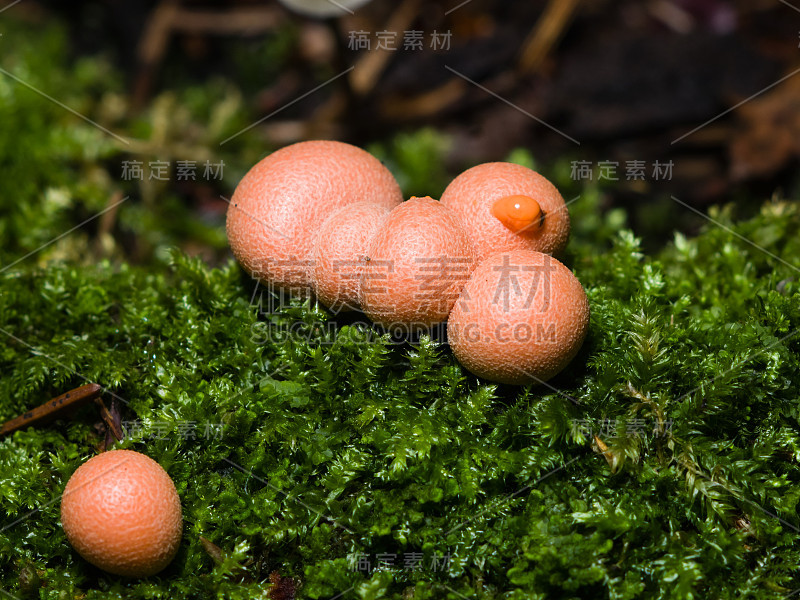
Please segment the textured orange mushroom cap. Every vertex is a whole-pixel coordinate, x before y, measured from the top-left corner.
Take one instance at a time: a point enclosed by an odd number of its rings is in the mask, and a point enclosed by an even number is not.
[[[322,303],[333,310],[341,312],[360,309],[359,291],[362,275],[365,269],[369,246],[381,223],[386,219],[390,212],[386,207],[372,203],[359,203],[344,207],[335,212],[324,222],[317,237],[313,255],[312,280],[315,292]]]
[[[568,268],[551,256],[534,251],[518,250],[491,255],[476,268],[448,318],[448,339],[455,356],[464,367],[476,375],[495,382],[524,385],[546,381],[557,374],[574,358],[581,346],[588,330],[590,312],[588,299],[579,281]]]
[[[566,247],[570,229],[569,217],[564,200],[556,188],[545,178],[531,169],[512,163],[494,162],[478,165],[460,174],[448,185],[441,198],[442,204],[459,215],[472,238],[480,261],[494,253],[510,250],[533,250],[557,256]],[[498,200],[513,196],[525,196],[535,201],[543,214],[541,221],[517,231],[496,217],[493,211]]]
[[[246,271],[265,282],[285,289],[306,290],[310,287],[311,254],[317,233],[326,218],[337,209],[360,202],[371,202],[389,209],[403,201],[399,185],[386,167],[368,152],[348,144],[332,141],[305,141],[285,147],[269,155],[254,166],[241,181],[234,192],[227,214],[227,234],[233,253]]]
[[[369,318],[390,330],[398,332],[421,332],[445,320],[476,264],[473,245],[459,218],[435,199],[426,198],[412,198],[395,208],[380,226],[369,248],[367,265],[362,276],[360,297],[362,308]]]
[[[171,562],[177,552],[182,536],[182,516],[179,496],[170,477],[157,462],[143,454],[129,450],[115,450],[102,453],[90,459],[77,469],[67,483],[61,501],[61,522],[68,540],[78,553],[89,562],[112,574],[135,577],[149,576],[159,572]]]

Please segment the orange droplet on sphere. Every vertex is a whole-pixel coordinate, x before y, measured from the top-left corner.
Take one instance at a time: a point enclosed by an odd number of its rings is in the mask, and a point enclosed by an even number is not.
[[[570,226],[566,203],[556,187],[539,173],[520,165],[501,162],[481,164],[464,171],[451,182],[441,196],[441,203],[458,215],[472,238],[479,262],[500,251],[527,250],[557,255],[563,251],[568,241]],[[532,226],[515,231],[493,212],[494,204],[499,200],[514,196],[525,196],[538,204],[544,217],[537,226]]]
[[[509,229],[515,233],[527,229],[542,227],[544,215],[538,202],[529,196],[519,195],[511,195],[499,199],[494,202],[492,206],[492,214],[499,220]]]

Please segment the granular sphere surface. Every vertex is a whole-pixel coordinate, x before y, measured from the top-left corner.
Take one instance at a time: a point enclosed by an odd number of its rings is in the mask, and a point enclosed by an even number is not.
[[[344,207],[332,214],[323,224],[318,234],[313,254],[312,279],[314,290],[322,303],[329,308],[338,312],[360,309],[359,293],[361,277],[364,271],[369,245],[382,222],[386,219],[390,211],[385,207],[372,203],[359,203]]]
[[[156,574],[169,564],[177,552],[182,536],[182,515],[179,496],[169,475],[157,462],[145,455],[131,450],[111,450],[93,457],[78,468],[67,483],[61,500],[61,522],[68,540],[78,553],[89,562],[112,574],[134,577],[143,577]]]
[[[325,219],[339,208],[360,202],[369,202],[391,209],[403,200],[399,186],[390,172],[380,161],[364,150],[346,143],[319,140],[302,142],[285,147],[264,158],[247,173],[237,186],[228,209],[226,226],[228,239],[234,255],[247,272],[265,282],[282,288],[305,292],[310,288],[312,251],[316,236]]]
[[[569,215],[563,198],[553,184],[536,172],[521,165],[501,162],[479,164],[463,172],[448,185],[441,198],[442,204],[459,215],[472,238],[480,261],[494,253],[510,250],[531,250],[557,256],[566,246],[570,229]],[[506,226],[491,213],[496,201],[513,196],[526,196],[536,201],[544,215],[541,223],[518,231]]]
[[[459,218],[436,200],[426,197],[410,199],[394,209],[380,226],[369,247],[367,263],[362,278],[360,294],[362,308],[369,318],[394,333],[424,332],[432,326],[445,320],[476,264],[473,245]]]
[[[588,330],[590,312],[588,299],[580,283],[568,268],[551,256],[534,251],[520,250],[493,254],[478,266],[465,286],[448,319],[448,339],[455,356],[464,367],[476,375],[495,382],[523,385],[543,382],[557,374],[574,358],[581,346]]]

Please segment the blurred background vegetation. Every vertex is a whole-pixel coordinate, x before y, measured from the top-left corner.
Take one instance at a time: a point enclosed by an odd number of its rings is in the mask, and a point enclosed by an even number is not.
[[[750,2],[719,0],[584,1],[511,3],[488,0],[373,2],[335,19],[313,19],[274,1],[53,2],[24,0],[7,4],[0,17],[0,119],[0,161],[7,184],[0,187],[0,263],[6,266],[50,243],[29,261],[122,259],[141,264],[164,260],[173,245],[216,266],[229,257],[223,228],[227,201],[240,178],[255,162],[278,147],[308,138],[336,138],[363,146],[381,158],[397,176],[406,195],[439,195],[453,175],[481,161],[510,160],[538,168],[555,182],[570,205],[575,231],[572,249],[601,250],[609,232],[627,223],[653,252],[677,230],[693,235],[704,220],[672,197],[704,213],[711,204],[735,202],[737,215],[748,216],[770,195],[796,197],[800,95],[794,75],[800,53],[795,10],[777,0]],[[631,178],[628,166],[639,163],[643,175]],[[654,175],[656,162],[670,172]]]

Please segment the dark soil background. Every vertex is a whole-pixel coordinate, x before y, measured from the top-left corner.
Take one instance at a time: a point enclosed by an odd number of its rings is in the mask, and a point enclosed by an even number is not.
[[[79,1],[67,3],[26,0],[13,9],[69,22],[75,54],[107,53],[124,74],[134,110],[142,110],[155,95],[172,86],[198,84],[221,75],[238,83],[254,121],[275,113],[258,126],[275,146],[315,137],[333,137],[363,146],[428,125],[452,140],[444,165],[452,175],[478,162],[505,159],[514,148],[527,148],[542,165],[616,162],[616,178],[603,181],[606,206],[627,208],[631,226],[652,246],[662,245],[677,228],[692,234],[703,220],[670,199],[674,197],[702,211],[712,204],[736,201],[745,213],[772,195],[797,195],[797,159],[800,146],[800,7],[781,1],[678,0],[509,2],[492,0],[372,2],[339,19],[324,21],[297,15],[278,2]],[[404,31],[422,31],[423,49],[402,49]],[[377,33],[396,32],[396,51],[378,50]],[[352,50],[353,32],[367,32],[372,49]],[[432,32],[449,32],[450,48],[431,49]],[[644,162],[645,179],[626,177],[628,161]],[[352,65],[355,70],[318,91],[299,98]],[[655,162],[672,165],[671,178],[652,176]],[[279,56],[264,51],[265,43],[281,48]]]

